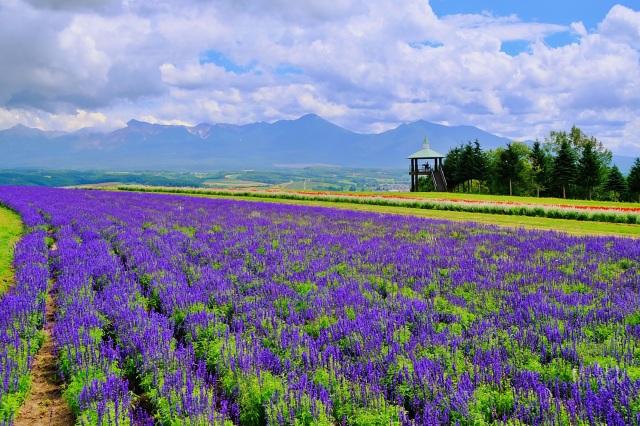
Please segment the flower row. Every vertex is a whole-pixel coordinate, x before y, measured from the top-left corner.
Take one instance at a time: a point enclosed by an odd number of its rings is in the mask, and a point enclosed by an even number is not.
[[[640,298],[637,275],[640,267],[640,248],[633,239],[573,237],[551,232],[500,229],[488,226],[318,208],[149,194],[2,188],[0,199],[37,207],[56,230],[57,250],[51,264],[56,281],[58,311],[55,332],[61,370],[69,385],[67,395],[83,422],[96,424],[117,418],[124,424],[144,424],[154,419],[166,424],[330,424],[371,425],[474,424],[506,422],[533,424],[640,424]]]

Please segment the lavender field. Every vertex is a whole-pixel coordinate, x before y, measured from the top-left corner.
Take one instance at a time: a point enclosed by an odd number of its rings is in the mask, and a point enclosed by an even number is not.
[[[11,423],[16,397],[28,380],[34,349],[41,344],[47,286],[52,286],[57,308],[53,334],[60,373],[66,383],[65,396],[81,424],[182,425],[417,425],[459,424],[640,425],[640,241],[613,237],[573,237],[551,232],[523,230],[323,208],[167,195],[34,188],[0,187],[0,202],[19,213],[28,229],[15,251],[16,283],[0,300],[0,422]]]

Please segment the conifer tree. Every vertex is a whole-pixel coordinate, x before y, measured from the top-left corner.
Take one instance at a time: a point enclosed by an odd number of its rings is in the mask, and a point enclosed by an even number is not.
[[[481,191],[481,182],[486,180],[488,178],[489,170],[489,161],[486,154],[482,151],[481,146],[477,138],[474,143],[473,152],[473,176],[478,182],[478,193],[482,192]]]
[[[563,199],[566,199],[566,190],[568,185],[574,182],[576,175],[575,155],[566,137],[566,133],[560,131],[561,135],[559,136],[560,142],[560,146],[557,155],[554,160],[552,173],[554,181],[561,185]]]
[[[640,202],[640,158],[636,158],[630,170],[629,174],[627,178],[627,183],[629,188],[631,192],[638,194],[638,202]]]
[[[532,167],[532,177],[536,187],[536,194],[538,198],[540,195],[540,191],[545,189],[548,179],[549,158],[541,146],[540,142],[536,140],[533,145],[530,157],[530,163]]]
[[[474,152],[471,143],[467,142],[461,150],[459,169],[460,180],[463,184],[463,191],[466,182],[467,184],[467,189],[470,193],[471,185],[471,180],[473,179],[474,169]]]
[[[456,147],[450,149],[445,158],[443,166],[447,184],[448,186],[448,190],[455,192],[456,188],[460,182],[460,171],[459,173],[460,165],[461,147]]]
[[[605,189],[613,192],[613,201],[617,201],[617,195],[621,194],[626,188],[626,183],[624,178],[616,165],[611,168],[606,184],[605,185]]]
[[[521,174],[523,166],[520,156],[518,152],[511,143],[507,143],[507,148],[499,152],[499,160],[497,166],[497,172],[500,179],[504,181],[508,181],[509,187],[509,195],[513,195],[513,185],[514,181],[517,182],[521,179]]]
[[[580,185],[587,189],[588,195],[588,199],[592,200],[592,192],[593,188],[599,185],[601,181],[602,167],[601,161],[595,150],[594,142],[590,140],[587,140],[583,147],[581,155],[578,161],[578,181]]]

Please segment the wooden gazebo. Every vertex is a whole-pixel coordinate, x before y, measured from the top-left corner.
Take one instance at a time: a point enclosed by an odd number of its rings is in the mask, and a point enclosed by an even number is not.
[[[445,156],[429,148],[429,141],[425,136],[423,144],[423,148],[415,153],[407,157],[411,162],[410,172],[411,180],[411,192],[418,192],[418,180],[420,176],[425,176],[428,180],[432,181],[436,191],[443,192],[447,191],[446,181],[442,165],[442,160]],[[419,160],[424,160],[424,162],[419,164]]]

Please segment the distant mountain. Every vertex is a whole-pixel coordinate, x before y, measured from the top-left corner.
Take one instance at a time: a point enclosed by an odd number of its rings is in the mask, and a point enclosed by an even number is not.
[[[622,156],[616,155],[612,155],[612,163],[618,166],[619,169],[623,175],[627,176],[634,162],[635,157]]]
[[[90,170],[153,170],[208,171],[223,168],[268,168],[278,165],[326,165],[364,167],[408,168],[407,156],[421,149],[424,136],[429,137],[431,148],[445,155],[454,146],[477,139],[484,150],[506,145],[509,140],[470,126],[445,126],[421,120],[378,134],[362,134],[349,131],[314,114],[309,114],[294,120],[283,120],[272,123],[261,122],[244,125],[202,123],[194,127],[156,124],[130,120],[124,128],[106,134],[87,127],[74,132],[46,132],[19,125],[0,132],[0,168],[36,168]],[[613,156],[623,173],[632,164],[633,158]]]

